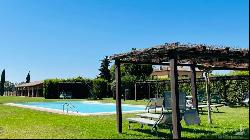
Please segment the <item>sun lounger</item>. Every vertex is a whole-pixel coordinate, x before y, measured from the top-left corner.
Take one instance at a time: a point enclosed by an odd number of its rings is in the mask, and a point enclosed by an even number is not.
[[[142,118],[136,117],[138,118],[127,118],[129,125],[129,129],[131,128],[130,124],[133,123],[137,123],[141,124],[141,128],[143,128],[143,125],[147,125],[151,127],[151,132],[156,132],[157,136],[158,134],[157,130],[159,126],[160,125],[164,125],[162,126],[169,127],[170,129],[171,134],[172,132],[172,118],[171,113],[162,113],[158,118],[154,118],[157,120],[152,119]],[[153,117],[155,117],[154,115]]]
[[[171,94],[172,93],[168,92],[163,93],[168,95],[164,95],[164,105],[162,109],[162,114],[163,112],[163,111],[167,111],[167,112],[171,113],[172,108],[171,104],[172,106],[171,101]],[[186,109],[186,98],[185,93],[181,92],[180,91],[179,100],[179,106],[181,114],[180,118],[181,117],[182,117],[184,112]],[[155,119],[159,118],[160,114],[159,113],[157,114],[149,113],[150,112],[146,113],[138,114],[136,115],[139,116],[143,118],[148,118]]]
[[[136,114],[142,118],[146,118],[157,119],[159,118],[161,114],[145,113],[141,114]]]
[[[164,109],[167,110],[172,110],[172,105],[171,92],[167,91],[165,91],[164,96],[164,101],[165,99],[164,104]],[[186,94],[183,92],[179,92],[179,108],[181,112],[184,112],[186,109]]]
[[[249,106],[249,91],[244,93],[243,92],[244,100],[242,101],[241,102],[247,106]]]
[[[70,92],[61,92],[60,96],[59,97],[59,98],[64,99],[71,99],[72,97],[72,93]]]
[[[151,98],[148,103],[145,109],[145,111],[146,109],[148,113],[150,110],[150,109],[154,109],[156,114],[157,107],[158,108],[162,108],[163,104],[163,102],[164,98]]]
[[[172,109],[171,96],[170,92],[165,92],[164,95],[164,104],[163,109],[161,113],[162,114],[145,113],[136,115],[140,117],[134,118],[128,118],[129,124],[129,129],[130,127],[130,123],[138,123],[142,124],[142,126],[146,124],[147,125],[151,126],[152,127],[151,131],[156,130],[156,134],[157,132],[157,128],[156,126],[160,123],[156,122],[159,121],[163,114],[164,115],[165,115],[162,122],[164,122],[164,125],[170,128],[171,134],[172,132]],[[181,111],[180,117],[182,120],[183,113],[185,112],[186,108],[186,94],[182,92],[180,92],[179,95],[179,107]]]
[[[186,110],[184,113],[184,120],[186,124],[187,125],[199,124],[198,125],[200,124],[200,119],[198,113],[196,109],[189,109],[190,110]]]
[[[247,98],[241,102],[243,103],[247,106],[249,106],[249,98]]]
[[[224,106],[224,104],[211,104],[210,106],[212,111],[212,108],[216,108],[217,112],[219,112],[219,109],[217,108]],[[203,108],[207,108],[209,106],[207,105],[198,105],[199,110],[203,113]]]

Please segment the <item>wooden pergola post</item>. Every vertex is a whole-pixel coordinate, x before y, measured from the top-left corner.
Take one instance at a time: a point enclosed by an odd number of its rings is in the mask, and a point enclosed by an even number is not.
[[[197,92],[196,77],[195,64],[194,64],[190,66],[191,70],[191,87],[192,97],[192,101],[193,107],[195,107],[198,113],[198,107]]]
[[[121,101],[121,77],[120,66],[120,62],[119,60],[115,60],[115,72],[116,88],[116,108],[117,124],[117,130],[120,135],[122,132],[122,116]]]
[[[224,98],[227,105],[228,105],[227,93],[226,80],[222,80],[223,86],[223,98]]]
[[[177,59],[175,54],[170,60],[170,72],[171,88],[171,92],[172,110],[172,117],[173,135],[173,139],[180,139],[181,137],[181,129],[180,118],[179,101],[179,97],[178,80],[178,76],[177,63]]]
[[[137,101],[137,96],[136,98],[137,94],[137,84],[135,82],[135,101]]]
[[[149,98],[150,100],[150,92],[151,94],[150,87],[150,82],[148,85]]]
[[[211,114],[211,110],[210,103],[211,105],[210,92],[210,84],[209,77],[209,73],[207,70],[205,73],[205,79],[206,87],[207,99],[208,113],[208,123],[211,124],[212,124]]]
[[[190,60],[195,60],[197,64],[195,66],[201,69],[224,70],[249,70],[249,53],[248,49],[237,50],[233,49],[229,51],[229,47],[219,49],[212,46],[201,44],[181,44],[178,42],[173,43],[166,43],[163,45],[158,46],[139,50],[133,50],[127,53],[117,54],[114,55],[109,58],[111,60],[115,60],[115,64],[116,68],[115,72],[116,74],[116,88],[117,122],[118,132],[121,133],[122,131],[122,125],[121,102],[121,90],[120,67],[120,63],[146,64],[157,65],[170,65],[170,78],[171,86],[172,114],[173,136],[174,139],[178,139],[181,138],[181,131],[179,103],[178,74],[177,65],[182,66],[189,66],[194,64],[189,64]],[[210,101],[210,97],[209,80],[207,72],[206,75],[206,89],[207,95],[208,112],[209,122],[212,123],[211,118]],[[196,80],[195,76],[195,69],[193,72],[192,85],[194,85],[192,89],[192,93],[194,94],[194,98],[197,98],[195,94],[197,94],[195,84]],[[179,64],[177,63],[177,59],[181,60]],[[196,100],[196,107],[198,103]],[[209,56],[214,57],[211,59]]]
[[[156,98],[158,98],[159,92],[159,85],[157,81],[157,93]]]

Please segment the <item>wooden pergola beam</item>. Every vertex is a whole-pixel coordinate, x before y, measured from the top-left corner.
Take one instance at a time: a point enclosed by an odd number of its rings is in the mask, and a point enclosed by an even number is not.
[[[127,61],[121,60],[123,61],[119,61],[123,64],[134,64],[149,65],[165,65],[169,66],[170,64],[170,62],[150,62],[136,61]],[[190,66],[193,64],[181,63],[176,64],[179,66]]]
[[[224,76],[214,77],[210,77],[210,81],[215,81],[226,80],[224,81],[229,80],[249,80],[249,76],[248,75],[242,76],[244,75],[241,75],[237,76]],[[160,81],[156,80],[151,80],[149,81],[136,81],[137,85],[139,83],[170,83],[170,80],[164,80]],[[191,80],[189,79],[179,79],[178,82],[181,83],[191,83]],[[203,78],[196,78],[196,82],[205,82],[205,79]]]
[[[227,47],[223,48],[218,46],[212,46],[201,44],[188,44],[172,43],[168,44],[167,42],[167,44],[156,46],[156,47],[137,50],[134,50],[130,52],[121,54],[116,54],[110,57],[111,60],[117,59],[129,61],[138,61],[147,62],[145,61],[154,62],[169,62],[170,56],[174,50],[178,53],[178,59],[187,62],[191,61],[194,58],[196,58],[197,62],[202,64],[209,63],[213,63],[210,65],[214,65],[218,64],[220,66],[225,65],[229,66],[233,64],[243,64],[249,62],[249,56],[248,49],[234,49]],[[221,62],[227,62],[225,63],[219,63]]]
[[[214,66],[212,67],[199,64],[195,64],[195,67],[201,69],[219,70],[249,70],[249,67],[247,66],[243,66],[239,67],[238,65],[238,67],[233,65],[223,66],[224,67],[220,66]],[[121,60],[120,63],[125,64],[132,64],[147,65],[164,65],[168,66],[171,64],[168,62],[151,62],[135,61],[127,61]],[[181,66],[191,66],[194,64],[184,63],[179,63],[176,65]]]

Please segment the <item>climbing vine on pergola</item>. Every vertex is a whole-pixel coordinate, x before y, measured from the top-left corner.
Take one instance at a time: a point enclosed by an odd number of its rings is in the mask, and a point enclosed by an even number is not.
[[[178,79],[177,66],[190,66],[192,75],[191,76],[191,82],[193,101],[193,106],[198,108],[197,95],[196,77],[195,68],[203,69],[207,72],[211,70],[249,70],[249,49],[237,49],[229,47],[223,47],[201,44],[182,44],[178,43],[168,43],[150,48],[143,49],[137,50],[134,49],[130,52],[118,54],[113,54],[115,55],[109,57],[109,60],[115,60],[116,70],[115,76],[116,78],[116,98],[117,124],[118,132],[121,133],[122,131],[122,124],[121,101],[121,83],[120,64],[123,63],[144,64],[161,65],[170,65],[170,78],[171,86],[172,108],[173,138],[181,138],[181,129],[180,118],[178,117],[180,113],[179,108],[179,98]],[[206,83],[209,88],[209,79],[210,78],[206,77]],[[210,107],[210,103],[208,101],[208,107]],[[208,111],[208,115],[212,116]],[[210,98],[208,93],[208,99]]]

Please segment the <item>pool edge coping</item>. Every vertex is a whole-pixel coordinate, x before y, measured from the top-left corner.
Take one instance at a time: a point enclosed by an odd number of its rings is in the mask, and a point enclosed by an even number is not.
[[[16,103],[4,103],[3,105],[18,107],[30,109],[40,111],[52,113],[66,115],[83,116],[90,116],[95,115],[93,116],[100,115],[114,115],[116,114],[116,110],[115,112],[107,112],[91,113],[79,113],[71,111],[68,111],[68,113],[64,112],[63,110],[55,109],[40,107],[25,105],[20,104]],[[121,112],[125,114],[130,113],[136,113],[145,112],[145,110],[135,110],[131,111],[123,111]],[[145,107],[147,106],[139,105],[124,104],[122,105],[131,106],[136,106]],[[91,102],[103,104],[103,103],[100,102],[96,101],[83,101],[86,102]],[[115,104],[113,103],[104,103],[105,104]]]

